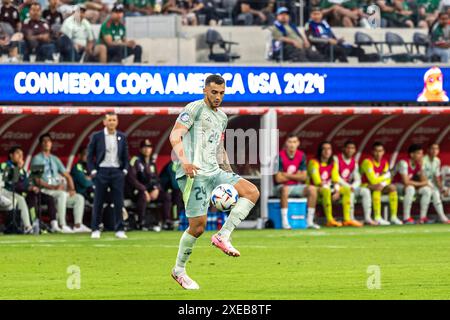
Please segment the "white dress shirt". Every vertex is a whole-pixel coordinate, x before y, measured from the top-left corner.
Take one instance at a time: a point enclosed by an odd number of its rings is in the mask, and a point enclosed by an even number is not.
[[[106,148],[104,160],[100,163],[99,167],[110,168],[119,168],[120,164],[118,154],[118,139],[117,134],[115,131],[112,135],[108,132],[107,128],[104,129],[105,139],[105,148]]]

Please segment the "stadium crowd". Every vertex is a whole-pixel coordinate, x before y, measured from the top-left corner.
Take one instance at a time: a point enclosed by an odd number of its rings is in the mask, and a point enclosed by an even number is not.
[[[29,170],[25,169],[24,150],[19,146],[12,146],[8,153],[8,160],[0,165],[0,211],[9,211],[17,218],[22,232],[28,234],[36,232],[36,228],[43,226],[51,232],[72,233],[92,232],[91,228],[83,224],[85,213],[91,213],[91,227],[96,230],[102,230],[100,223],[109,221],[107,228],[120,230],[133,229],[159,231],[177,229],[178,220],[184,207],[180,190],[175,178],[176,164],[171,161],[158,174],[153,156],[153,146],[148,138],[140,142],[138,154],[129,157],[126,136],[114,129],[118,123],[116,114],[107,114],[104,121],[105,129],[92,134],[88,147],[79,149],[78,160],[69,171],[57,156],[52,153],[53,141],[48,133],[39,137],[40,152],[33,156]],[[300,148],[300,139],[294,135],[289,135],[279,156],[279,171],[274,175],[275,190],[274,195],[280,198],[281,215],[284,228],[289,229],[288,216],[288,198],[299,197],[307,199],[307,224],[309,228],[320,228],[315,221],[316,208],[320,205],[328,227],[401,224],[434,223],[428,216],[429,206],[432,201],[440,222],[449,223],[441,198],[450,196],[450,189],[442,182],[439,144],[431,144],[425,153],[421,145],[414,144],[409,147],[407,157],[399,159],[392,168],[385,156],[384,146],[379,141],[373,144],[370,155],[360,162],[356,159],[357,147],[353,141],[346,141],[341,152],[333,152],[333,143],[325,141],[319,145],[316,156],[308,161],[305,154]],[[333,212],[333,203],[342,205],[343,222],[337,221]],[[356,203],[361,203],[364,221],[355,220],[355,207]],[[420,204],[419,220],[414,220],[412,213],[413,203],[417,200]],[[382,215],[383,202],[389,208],[390,218],[386,220]],[[402,219],[397,216],[400,200],[403,208]],[[109,117],[116,120],[112,128],[107,126]],[[68,209],[72,209],[73,217],[68,217]]]
[[[142,48],[134,41],[126,38],[126,28],[123,20],[124,16],[166,15],[171,14],[180,15],[184,25],[260,25],[272,28],[275,37],[285,44],[283,51],[286,60],[299,61],[329,61],[328,56],[331,49],[335,52],[335,59],[345,63],[347,56],[356,56],[361,61],[372,60],[362,50],[335,36],[330,27],[370,27],[369,16],[367,8],[375,4],[381,13],[380,27],[428,28],[430,47],[430,54],[437,54],[443,62],[448,62],[450,46],[449,26],[450,0],[317,0],[301,1],[305,10],[299,11],[300,1],[294,0],[124,0],[117,2],[113,0],[2,0],[0,12],[0,53],[7,54],[9,62],[26,61],[54,61],[69,62],[80,61],[105,63],[110,62],[120,62],[129,55],[134,55],[134,62],[142,62]],[[99,35],[95,35],[93,25],[101,24]],[[303,31],[297,27],[301,21],[307,21]],[[300,11],[304,17],[300,19]]]

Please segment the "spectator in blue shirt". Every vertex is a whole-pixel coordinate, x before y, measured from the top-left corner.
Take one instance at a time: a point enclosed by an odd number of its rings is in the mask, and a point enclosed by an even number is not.
[[[328,57],[330,57],[333,51],[333,61],[337,60],[341,62],[348,62],[347,56],[355,56],[360,60],[365,54],[364,50],[350,44],[345,43],[344,38],[337,38],[332,31],[330,26],[323,18],[323,14],[320,8],[316,7],[311,8],[310,19],[305,26],[305,31],[309,40],[316,48],[319,52]]]

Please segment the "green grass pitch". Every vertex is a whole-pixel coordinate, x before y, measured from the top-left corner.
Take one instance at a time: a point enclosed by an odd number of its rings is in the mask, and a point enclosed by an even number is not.
[[[418,226],[323,229],[318,231],[302,230],[285,231],[279,230],[237,230],[233,236],[233,243],[241,252],[241,258],[230,258],[209,244],[210,232],[205,233],[197,243],[188,266],[188,273],[199,283],[201,290],[194,292],[183,290],[169,275],[175,259],[180,232],[129,232],[129,240],[116,240],[111,233],[104,233],[101,240],[92,240],[85,235],[0,236],[0,299],[272,299],[450,299],[450,225],[427,225]],[[80,268],[81,289],[68,289],[66,283],[69,276],[66,269],[73,264]],[[366,282],[374,273],[368,273],[368,266],[379,266],[381,289],[369,289]]]

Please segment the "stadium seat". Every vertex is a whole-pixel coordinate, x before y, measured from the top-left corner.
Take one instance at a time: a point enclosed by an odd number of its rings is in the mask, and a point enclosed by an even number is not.
[[[214,2],[216,6],[216,12],[222,22],[223,27],[224,26],[233,24],[232,12],[237,0],[214,0]]]
[[[206,42],[209,46],[210,52],[208,57],[210,61],[219,62],[231,62],[235,60],[240,58],[240,56],[234,53],[231,53],[231,45],[236,45],[239,43],[229,41],[225,41],[219,32],[213,29],[209,29],[206,34]],[[222,53],[214,53],[214,46],[217,45],[225,51]]]
[[[416,49],[416,51],[417,55],[421,55],[423,58],[419,60],[426,62],[440,62],[440,57],[435,55],[428,55],[428,49],[430,45],[430,41],[428,35],[419,32],[415,32],[413,36],[413,42]],[[423,51],[419,48],[423,47]]]
[[[354,42],[356,46],[361,47],[365,46],[368,47],[373,47],[376,51],[377,53],[380,57],[380,61],[382,61],[384,57],[383,50],[383,46],[384,42],[378,42],[374,41],[372,37],[369,35],[365,33],[358,31],[357,31],[354,36]]]
[[[414,59],[413,55],[412,55],[407,43],[405,42],[401,36],[395,33],[391,32],[386,32],[385,36],[385,40],[388,47],[390,53],[389,58],[396,62],[412,62]],[[398,47],[403,48],[402,52],[398,53],[394,53],[393,50],[394,47]]]

